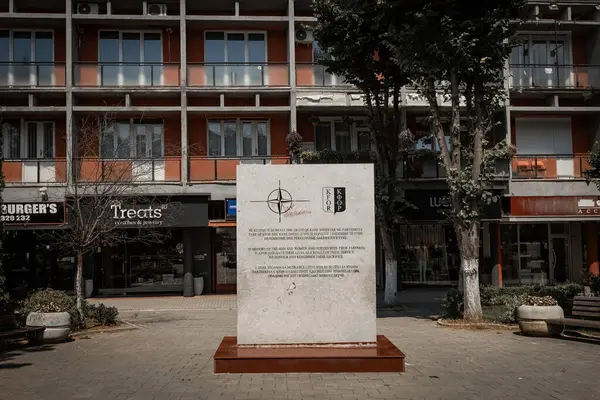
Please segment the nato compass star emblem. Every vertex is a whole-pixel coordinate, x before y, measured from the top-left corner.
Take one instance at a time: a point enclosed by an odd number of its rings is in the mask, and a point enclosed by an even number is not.
[[[270,192],[267,197],[266,201],[250,201],[256,203],[264,203],[268,206],[269,210],[278,215],[279,222],[281,222],[282,215],[286,213],[292,209],[295,203],[302,202],[307,202],[310,200],[295,200],[292,196],[289,191],[281,187],[281,181],[279,181],[278,187]]]

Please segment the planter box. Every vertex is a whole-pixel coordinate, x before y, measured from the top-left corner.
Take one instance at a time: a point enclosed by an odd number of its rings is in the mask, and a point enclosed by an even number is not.
[[[557,336],[561,334],[563,329],[562,325],[550,325],[546,323],[546,320],[551,319],[559,319],[564,318],[564,310],[559,306],[534,306],[522,305],[517,309],[519,326],[522,333],[527,336],[539,336],[546,337]]]
[[[27,316],[26,323],[27,326],[38,327],[43,326],[46,328],[43,333],[43,343],[57,343],[65,341],[69,337],[70,331],[70,315],[68,312],[48,313],[42,313],[32,312]]]

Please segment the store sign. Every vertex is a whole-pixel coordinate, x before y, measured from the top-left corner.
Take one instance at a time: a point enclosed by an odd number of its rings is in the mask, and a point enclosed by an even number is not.
[[[115,224],[127,228],[137,228],[141,227],[156,228],[162,228],[204,227],[208,225],[208,208],[207,203],[170,201],[164,202],[157,201],[149,204],[129,204],[126,202],[111,203],[109,216]]]
[[[8,225],[39,224],[65,224],[65,207],[64,203],[56,202],[31,202],[29,203],[5,203],[1,204],[1,211],[0,220]]]
[[[584,216],[595,216],[600,215],[600,199],[596,198],[582,198],[578,199],[577,208],[577,214]]]
[[[408,220],[423,221],[437,221],[446,219],[446,213],[451,212],[452,205],[451,198],[448,190],[440,189],[435,189],[429,190],[426,189],[422,190],[405,190],[405,200],[417,207],[416,210],[409,211]],[[500,198],[496,201],[491,203],[482,210],[482,219],[500,219],[502,215],[502,210]],[[500,196],[499,192],[496,196]]]
[[[521,197],[511,197],[511,216],[572,216],[596,218],[600,216],[600,197],[590,196],[581,197],[575,196],[566,196],[554,197],[548,196],[544,197],[530,196],[523,196]]]
[[[225,202],[225,214],[226,218],[230,218],[232,219],[236,218],[237,214],[237,200],[235,199],[226,199]]]

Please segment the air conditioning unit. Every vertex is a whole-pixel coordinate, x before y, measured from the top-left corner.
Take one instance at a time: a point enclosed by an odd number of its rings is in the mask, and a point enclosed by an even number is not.
[[[296,42],[299,43],[312,43],[314,40],[314,36],[312,31],[300,29],[296,30],[295,34]]]
[[[166,16],[167,14],[167,5],[165,4],[148,4],[147,7],[147,15],[154,16]]]
[[[80,3],[76,5],[76,13],[79,14],[86,15],[99,14],[99,5],[95,3]]]

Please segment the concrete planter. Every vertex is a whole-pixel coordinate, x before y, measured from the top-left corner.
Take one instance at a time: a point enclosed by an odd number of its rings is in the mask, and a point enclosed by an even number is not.
[[[196,277],[193,279],[194,283],[194,295],[197,296],[201,295],[203,291],[204,285],[204,278],[202,277]]]
[[[551,325],[546,323],[546,320],[551,319],[559,319],[564,318],[564,311],[559,305],[551,306],[534,306],[522,305],[517,309],[519,326],[522,333],[527,336],[541,336],[548,337],[560,335],[563,329],[563,325]]]
[[[69,337],[70,331],[70,315],[68,312],[44,313],[32,312],[27,316],[26,323],[27,326],[33,326],[37,327],[42,326],[46,328],[43,333],[43,343],[58,343],[64,341]]]

